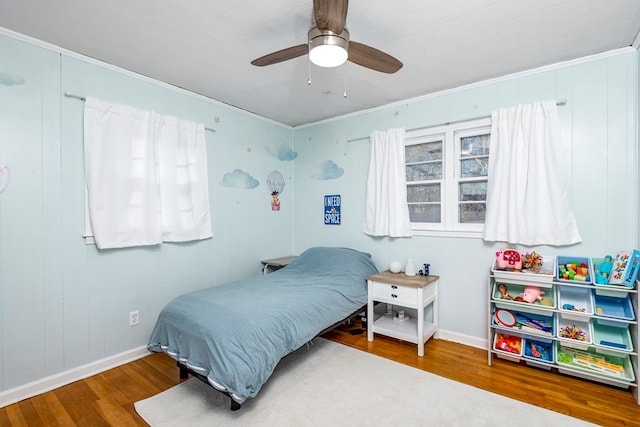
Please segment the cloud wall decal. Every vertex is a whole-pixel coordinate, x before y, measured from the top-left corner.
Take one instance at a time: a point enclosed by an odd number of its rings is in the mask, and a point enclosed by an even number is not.
[[[236,169],[231,172],[224,174],[221,182],[220,182],[222,186],[249,189],[255,188],[259,185],[259,181],[254,178],[248,173],[239,169]]]
[[[340,177],[344,174],[344,169],[340,168],[337,164],[330,160],[325,160],[320,167],[320,172],[316,174],[312,175],[319,180],[329,180],[336,179]]]
[[[298,153],[285,144],[283,143],[274,148],[270,146],[265,147],[266,151],[271,155],[282,161],[291,161],[297,158]]]

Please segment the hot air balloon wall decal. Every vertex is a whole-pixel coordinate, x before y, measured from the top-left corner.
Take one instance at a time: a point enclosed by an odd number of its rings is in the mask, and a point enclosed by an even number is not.
[[[277,170],[273,170],[268,176],[266,182],[272,198],[271,202],[272,210],[275,211],[280,211],[280,201],[279,196],[282,192],[285,185],[285,181],[283,175]]]

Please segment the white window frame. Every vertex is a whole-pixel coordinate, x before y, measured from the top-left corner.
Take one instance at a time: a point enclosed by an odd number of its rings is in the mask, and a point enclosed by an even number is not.
[[[441,223],[434,223],[412,222],[411,226],[413,235],[476,238],[481,238],[485,224],[462,223],[458,222],[459,186],[460,182],[478,181],[474,178],[460,178],[461,161],[460,138],[475,135],[490,133],[491,129],[491,118],[482,119],[459,122],[406,132],[405,146],[442,140],[443,144],[442,175],[442,180],[431,180],[426,182],[433,183],[441,182]]]

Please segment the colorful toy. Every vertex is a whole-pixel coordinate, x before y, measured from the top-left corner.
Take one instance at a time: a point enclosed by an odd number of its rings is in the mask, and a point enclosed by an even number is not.
[[[521,353],[521,338],[514,336],[499,334],[497,334],[495,348],[507,352],[520,355]]]
[[[596,277],[596,284],[608,284],[609,280],[609,276],[611,272],[612,268],[612,264],[613,258],[611,255],[606,255],[603,262],[599,265],[598,269],[598,273]]]
[[[563,348],[558,351],[558,363],[572,365],[582,368],[612,375],[620,376],[624,375],[625,371],[624,364],[621,359],[613,356],[596,354],[591,352],[570,348]]]
[[[523,313],[517,313],[516,316],[517,321],[520,326],[520,329],[527,330],[535,330],[538,332],[543,332],[549,334],[553,332],[553,324],[547,321],[543,320],[537,320]]]
[[[640,251],[636,249],[632,250],[627,250],[619,252],[614,256],[613,255],[612,268],[608,280],[608,284],[621,285],[631,288],[633,288],[640,269]]]
[[[535,286],[527,286],[523,292],[520,296],[523,302],[532,303],[536,302],[541,300],[545,292],[540,289],[539,287]]]
[[[505,270],[507,269],[518,270],[518,271],[522,269],[522,259],[521,254],[517,251],[513,249],[504,249],[496,252],[496,268]]]
[[[550,345],[546,345],[537,343],[531,341],[527,341],[527,345],[525,347],[525,355],[527,356],[549,361],[551,360],[550,352],[551,348]]]
[[[534,251],[533,253],[526,252],[522,259],[522,265],[524,269],[531,270],[535,272],[539,272],[543,264],[543,257]]]
[[[570,263],[562,264],[558,265],[559,277],[565,280],[580,281],[590,281],[589,270],[589,266],[585,263],[581,263],[579,264],[574,262]]]
[[[506,285],[502,283],[498,284],[498,291],[499,289],[501,299],[513,300],[514,299],[512,295],[508,293],[508,291]]]
[[[584,312],[587,310],[584,307],[580,308],[575,307],[573,304],[563,304],[562,309],[567,310],[582,312]]]
[[[579,341],[586,341],[586,333],[579,327],[575,325],[567,325],[560,329],[559,333],[559,337],[571,339]]]

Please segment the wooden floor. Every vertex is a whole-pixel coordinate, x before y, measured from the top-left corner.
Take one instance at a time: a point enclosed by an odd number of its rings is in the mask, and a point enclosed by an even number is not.
[[[441,340],[431,340],[425,345],[425,357],[417,357],[417,346],[377,335],[373,343],[367,342],[366,333],[353,335],[348,332],[360,325],[346,325],[324,335],[328,339],[460,382],[605,426],[640,426],[640,410],[631,391],[603,385],[521,365],[495,358],[491,367],[487,366],[487,355],[486,351]],[[173,359],[163,354],[154,354],[122,366],[0,409],[0,426],[144,426],[148,425],[135,413],[134,402],[152,396],[179,383],[179,371]],[[508,420],[502,420],[496,413],[496,425],[509,425]]]

